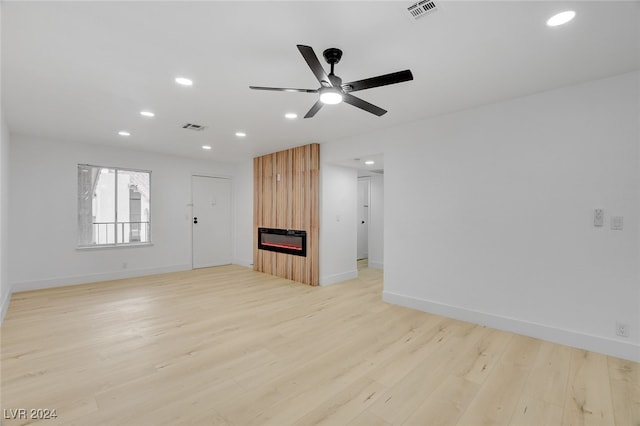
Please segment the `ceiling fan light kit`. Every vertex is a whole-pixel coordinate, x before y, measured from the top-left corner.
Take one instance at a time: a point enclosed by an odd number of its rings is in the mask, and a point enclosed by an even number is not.
[[[312,93],[319,94],[319,98],[303,118],[311,118],[326,104],[332,105],[344,102],[378,116],[384,115],[387,111],[362,99],[351,94],[353,92],[413,80],[413,76],[410,70],[405,70],[370,78],[342,84],[341,78],[334,74],[334,67],[341,59],[343,53],[340,49],[334,48],[326,49],[323,53],[323,57],[330,66],[330,74],[326,73],[312,48],[305,45],[297,45],[298,49],[320,84],[319,89],[305,89],[250,86],[250,89],[258,90]]]
[[[320,101],[325,104],[329,104],[332,105],[337,104],[342,102],[343,98],[342,94],[339,89],[331,87],[323,87],[319,89],[320,97]]]

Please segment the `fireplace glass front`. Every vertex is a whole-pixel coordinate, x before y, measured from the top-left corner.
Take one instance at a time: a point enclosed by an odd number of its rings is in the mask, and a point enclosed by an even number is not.
[[[306,257],[306,231],[268,228],[258,228],[258,249],[272,251]]]

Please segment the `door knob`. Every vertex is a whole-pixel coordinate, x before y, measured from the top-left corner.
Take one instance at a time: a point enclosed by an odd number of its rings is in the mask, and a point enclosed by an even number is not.
[[[198,218],[196,217],[193,218],[193,223],[196,224],[198,223]]]

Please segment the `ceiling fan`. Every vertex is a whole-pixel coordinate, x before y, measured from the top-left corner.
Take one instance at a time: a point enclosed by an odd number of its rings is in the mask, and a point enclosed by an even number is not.
[[[250,89],[261,90],[312,93],[319,93],[320,97],[303,118],[311,118],[319,111],[324,104],[336,104],[343,101],[378,116],[384,115],[387,111],[379,107],[352,95],[352,92],[413,80],[413,76],[410,70],[406,70],[342,84],[342,79],[334,74],[334,65],[340,61],[343,52],[339,49],[335,48],[326,49],[323,53],[324,58],[331,68],[331,72],[327,75],[312,48],[305,45],[297,45],[297,47],[313,73],[320,83],[320,88],[314,89],[280,88],[270,87],[250,86]]]

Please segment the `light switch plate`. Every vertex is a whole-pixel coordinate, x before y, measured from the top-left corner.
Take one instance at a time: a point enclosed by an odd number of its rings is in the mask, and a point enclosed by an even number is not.
[[[611,217],[611,229],[614,230],[622,230],[623,228],[623,217],[621,216],[615,216]]]

